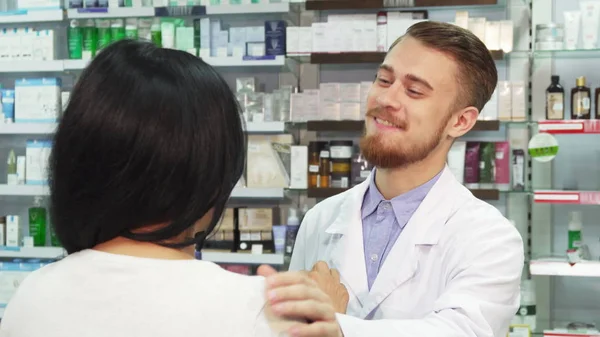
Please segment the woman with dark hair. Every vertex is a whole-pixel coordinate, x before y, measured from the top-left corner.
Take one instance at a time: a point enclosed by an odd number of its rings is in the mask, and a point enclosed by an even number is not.
[[[29,275],[20,286],[5,311],[0,332],[12,337],[157,336],[283,336],[278,332],[290,329],[302,336],[302,329],[311,325],[274,318],[266,304],[264,277],[250,277],[227,272],[215,264],[194,259],[194,246],[198,251],[219,220],[230,194],[243,172],[246,144],[239,107],[234,94],[215,70],[201,60],[185,52],[159,48],[150,43],[126,40],[112,44],[100,53],[83,72],[74,89],[55,136],[49,167],[51,220],[58,238],[68,253],[66,257]],[[331,317],[329,299],[311,282],[306,282],[305,292],[315,293],[313,302]]]

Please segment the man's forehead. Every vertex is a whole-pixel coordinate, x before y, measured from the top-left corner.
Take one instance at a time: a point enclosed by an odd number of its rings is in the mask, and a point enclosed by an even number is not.
[[[396,45],[390,50],[381,66],[382,69],[386,70],[393,71],[395,76],[405,76],[408,74],[424,79],[435,87],[435,84],[449,84],[454,85],[452,79],[456,78],[456,73],[458,70],[455,60],[445,53],[426,46],[414,38],[409,37],[405,37]]]

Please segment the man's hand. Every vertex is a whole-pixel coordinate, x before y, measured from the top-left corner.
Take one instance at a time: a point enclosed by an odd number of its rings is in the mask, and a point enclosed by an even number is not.
[[[310,277],[318,284],[319,288],[329,296],[333,302],[334,307],[337,313],[345,314],[349,300],[349,295],[347,289],[340,281],[340,273],[335,269],[330,269],[326,262],[318,261],[313,267],[312,271],[308,273]]]
[[[319,287],[315,281],[309,277],[307,272],[290,272],[278,273],[272,268],[268,266],[260,266],[257,274],[266,277],[267,295],[271,309],[276,315],[292,319],[301,319],[308,322],[293,324],[288,330],[288,334],[293,337],[344,337],[337,322],[332,301]]]

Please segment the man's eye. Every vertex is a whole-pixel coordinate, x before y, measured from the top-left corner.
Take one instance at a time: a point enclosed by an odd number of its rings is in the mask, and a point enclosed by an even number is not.
[[[377,78],[378,81],[385,84],[391,84],[391,82],[381,78]]]

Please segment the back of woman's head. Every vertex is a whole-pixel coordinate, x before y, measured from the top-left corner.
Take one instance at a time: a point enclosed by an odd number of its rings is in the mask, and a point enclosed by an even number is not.
[[[99,53],[82,74],[71,94],[70,99],[56,133],[49,166],[51,219],[58,238],[69,253],[87,249],[122,235],[136,240],[160,243],[181,235],[214,207],[213,224],[220,217],[224,206],[235,184],[242,174],[245,157],[245,141],[239,107],[234,94],[214,69],[199,59],[185,52],[159,48],[148,42],[120,41],[109,46]],[[151,232],[138,233],[137,229],[158,224],[167,224]]]

